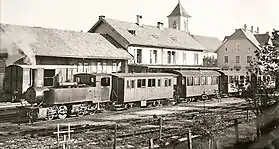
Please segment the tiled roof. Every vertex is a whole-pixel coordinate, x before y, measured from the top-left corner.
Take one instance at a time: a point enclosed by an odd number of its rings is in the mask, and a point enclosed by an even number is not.
[[[197,41],[190,35],[187,32],[168,28],[159,29],[157,26],[151,26],[145,25],[139,26],[135,23],[122,21],[112,19],[104,18],[103,18],[96,24],[100,23],[105,22],[119,33],[128,43],[130,45],[151,46],[165,48],[179,49],[196,50],[203,50],[205,49],[203,45],[202,45]],[[133,30],[135,31],[135,35],[131,34],[128,30]],[[90,30],[89,32],[92,32],[97,25],[94,25]]]
[[[219,39],[215,37],[201,36],[197,35],[193,35],[194,38],[204,46],[206,51],[211,52],[215,52],[217,49],[222,43]]]
[[[185,10],[181,4],[179,2],[172,12],[168,17],[175,16],[183,16],[188,18],[191,17]]]
[[[246,31],[243,29],[236,29],[236,30],[232,35],[228,36],[226,36],[222,44],[218,47],[216,51],[218,51],[218,49],[220,49],[226,42],[232,38],[243,38],[243,37],[249,40],[256,48],[261,49],[260,44],[254,35],[251,31]]]
[[[261,49],[260,44],[254,35],[251,31],[246,31],[242,29],[238,29],[242,31],[247,38],[247,39],[251,41],[253,45],[254,44],[258,49]]]
[[[265,34],[255,34],[255,36],[258,41],[261,45],[266,45],[268,42],[270,38],[270,37],[267,33]]]
[[[4,24],[0,24],[1,39],[6,39],[5,41],[1,41],[1,46],[0,53],[4,53],[9,52],[13,49],[10,45],[14,45],[18,47],[22,52],[31,52],[35,55],[40,56],[67,57],[78,58],[87,58],[110,59],[132,59],[131,55],[123,49],[119,49],[114,46],[101,35],[94,33],[95,34],[90,33],[80,32],[65,30],[54,29],[35,27],[22,26],[16,25]]]

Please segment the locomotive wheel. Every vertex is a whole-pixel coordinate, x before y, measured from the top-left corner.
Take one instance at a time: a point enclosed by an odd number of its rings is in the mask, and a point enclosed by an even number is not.
[[[81,104],[79,107],[78,114],[76,114],[80,117],[84,116],[87,112],[87,106],[85,104]]]
[[[89,113],[89,115],[94,115],[96,113],[97,109],[97,105],[90,104],[88,109]]]
[[[49,107],[47,110],[47,114],[45,119],[47,120],[51,120],[55,117],[56,113],[55,109],[53,107]]]
[[[66,106],[64,105],[62,105],[58,107],[58,118],[63,119],[65,119],[67,116],[68,110]]]

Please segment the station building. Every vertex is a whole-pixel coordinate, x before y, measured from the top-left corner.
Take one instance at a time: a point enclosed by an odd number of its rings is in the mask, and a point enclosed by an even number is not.
[[[105,16],[99,16],[99,20],[94,25],[88,32],[93,33],[99,33],[104,35],[110,41],[116,45],[127,50],[134,58],[128,62],[130,72],[155,72],[166,69],[175,69],[173,70],[182,69],[209,69],[204,67],[203,66],[203,61],[204,53],[209,50],[215,49],[222,43],[217,38],[204,36],[192,35],[189,32],[189,26],[188,21],[191,16],[187,13],[179,2],[172,12],[168,16],[168,28],[164,27],[163,23],[159,22],[155,26],[142,24],[144,18],[140,15],[136,15],[136,22],[129,22],[106,18]]]

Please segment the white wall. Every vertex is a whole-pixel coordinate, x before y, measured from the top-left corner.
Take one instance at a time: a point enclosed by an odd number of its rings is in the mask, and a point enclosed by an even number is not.
[[[132,55],[134,56],[134,60],[130,61],[129,60],[129,64],[136,63],[137,61],[137,49],[142,49],[142,63],[140,64],[153,65],[194,65],[194,54],[197,53],[198,55],[198,65],[202,65],[203,63],[203,52],[196,51],[178,50],[172,49],[168,49],[149,47],[139,47],[132,46],[128,47],[128,52]],[[150,63],[150,51],[157,50],[157,63]],[[173,63],[169,64],[168,61],[167,54],[168,56],[168,51],[175,52],[175,64]],[[184,58],[183,53],[186,53],[186,58],[184,62],[183,56]]]

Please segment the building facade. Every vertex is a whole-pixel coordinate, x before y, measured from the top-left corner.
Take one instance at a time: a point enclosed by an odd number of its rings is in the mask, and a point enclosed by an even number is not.
[[[217,50],[217,66],[221,68],[226,76],[228,77],[228,80],[231,85],[229,85],[229,90],[234,90],[231,88],[235,82],[236,81],[245,82],[245,80],[250,79],[249,68],[250,70],[251,66],[250,63],[253,61],[257,61],[257,56],[256,58],[255,51],[257,50],[261,50],[262,46],[266,45],[267,44],[271,44],[270,41],[270,36],[267,34],[259,34],[259,29],[257,29],[256,33],[251,26],[251,30],[246,29],[248,28],[244,24],[244,28],[238,29],[236,29],[234,33],[230,36],[226,36],[222,44]]]
[[[194,66],[195,67],[202,66],[203,64],[204,51],[208,49],[202,44],[209,44],[207,39],[212,38],[203,36],[199,36],[207,40],[199,40],[190,35],[188,27],[188,20],[191,16],[186,12],[180,3],[178,3],[174,10],[168,16],[169,24],[168,29],[164,27],[163,23],[159,22],[155,26],[147,25],[142,24],[143,17],[137,14],[136,22],[129,22],[111,19],[107,18],[104,16],[100,16],[98,22],[87,32],[94,33],[98,33],[103,34],[111,38],[112,43],[116,43],[120,46],[128,51],[134,58],[133,60],[129,61],[129,68],[133,69],[137,67],[139,70],[158,68],[164,68],[181,69],[190,67]],[[214,42],[215,50],[218,46]],[[212,47],[209,46],[211,50]]]

